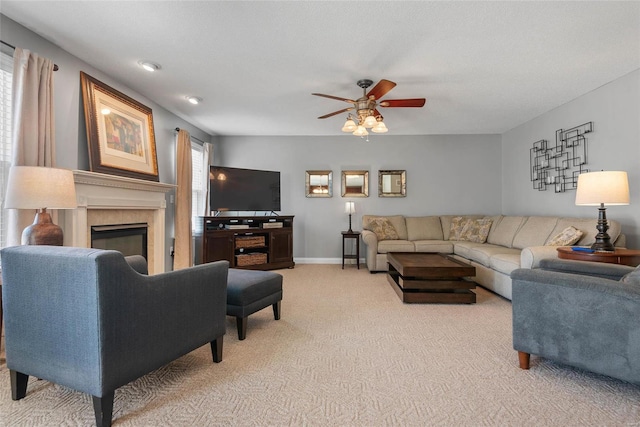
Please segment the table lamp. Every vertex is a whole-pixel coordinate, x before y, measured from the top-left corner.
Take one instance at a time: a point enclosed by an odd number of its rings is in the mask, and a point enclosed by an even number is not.
[[[623,171],[600,171],[580,174],[578,178],[576,197],[575,204],[581,206],[599,206],[599,212],[597,228],[599,232],[596,236],[596,241],[591,247],[594,251],[613,252],[615,248],[607,232],[608,228],[605,205],[629,205],[629,189],[627,173]]]
[[[22,231],[22,245],[63,245],[63,233],[61,228],[53,223],[47,209],[69,209],[76,208],[77,204],[73,172],[69,170],[45,167],[21,166],[14,166],[10,168],[4,207],[10,209],[37,209],[33,224],[27,227]]]
[[[351,201],[347,202],[346,202],[345,208],[345,212],[349,215],[349,227],[348,232],[353,232],[352,229],[352,214],[356,212],[355,207],[355,202]]]

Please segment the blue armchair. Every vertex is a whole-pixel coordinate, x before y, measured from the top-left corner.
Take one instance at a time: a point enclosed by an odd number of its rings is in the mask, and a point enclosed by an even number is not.
[[[530,358],[532,354],[582,369],[620,379],[631,383],[640,384],[640,269],[620,265],[568,260],[542,260],[539,269],[517,269],[512,272],[513,348],[518,351],[520,368],[529,369]]]
[[[143,257],[124,257],[120,252],[81,248],[42,246],[22,246],[2,249],[1,254],[2,267],[6,362],[10,372],[13,401],[25,397],[29,375],[92,395],[97,426],[111,426],[114,395],[116,389],[210,342],[214,362],[220,362],[226,325],[226,295],[228,262],[222,261],[150,276],[146,275],[146,263]]]

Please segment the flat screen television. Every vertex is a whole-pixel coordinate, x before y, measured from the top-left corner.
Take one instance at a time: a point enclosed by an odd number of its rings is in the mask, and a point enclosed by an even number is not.
[[[281,211],[280,192],[280,172],[272,171],[236,168],[216,166],[211,166],[209,175],[210,183],[210,211]]]

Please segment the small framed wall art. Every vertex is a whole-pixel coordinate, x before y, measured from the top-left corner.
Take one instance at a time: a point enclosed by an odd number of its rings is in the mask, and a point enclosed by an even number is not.
[[[378,170],[378,197],[406,197],[406,170]]]
[[[351,170],[347,171],[342,171],[342,197],[368,197],[368,190],[369,184],[368,171],[362,170]]]
[[[305,196],[309,198],[323,198],[332,197],[332,189],[333,185],[332,180],[332,170],[306,170],[305,191]]]

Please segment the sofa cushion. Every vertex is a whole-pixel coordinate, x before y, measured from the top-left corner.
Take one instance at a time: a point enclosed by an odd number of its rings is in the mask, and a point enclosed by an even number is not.
[[[640,267],[639,265],[636,269],[629,273],[628,273],[622,277],[620,281],[626,284],[640,286]]]
[[[423,217],[405,217],[408,239],[409,240],[413,241],[420,240],[443,240],[443,232],[439,216],[425,216]]]
[[[453,242],[441,240],[417,240],[413,241],[415,248],[415,252],[426,252],[449,253],[453,253]]]
[[[525,247],[536,246],[543,246],[547,240],[558,221],[558,217],[530,216],[518,231],[513,240],[512,246],[515,248],[524,249]]]
[[[459,240],[481,243],[485,243],[492,224],[492,219],[486,218],[480,219],[468,219],[464,226],[461,234]]]
[[[470,259],[470,251],[474,248],[478,246],[482,246],[482,243],[462,241],[455,241],[454,244],[453,253],[460,256],[465,258]]]
[[[469,219],[459,216],[451,219],[449,231],[449,236],[448,240],[455,241],[462,240],[461,237],[463,231]]]
[[[580,230],[584,233],[580,240],[575,244],[582,246],[589,246],[595,243],[595,237],[598,233],[597,227],[597,211],[594,210],[594,219],[574,218],[566,218],[568,217],[559,218],[555,228],[550,234],[550,238],[556,235],[569,226],[572,226]],[[616,221],[608,220],[609,228],[607,232],[611,238],[611,242],[615,242],[621,231],[620,224]]]
[[[516,253],[501,253],[491,256],[489,261],[489,265],[492,269],[504,274],[509,275],[516,269],[520,268],[521,264],[521,255]]]
[[[526,219],[526,217],[520,216],[504,216],[493,230],[489,234],[487,241],[488,243],[505,247],[510,248],[512,247],[513,241],[516,234]]]
[[[399,239],[398,233],[392,223],[386,218],[381,217],[371,219],[363,228],[371,231],[375,233],[379,241],[384,240],[395,240]]]
[[[374,215],[363,215],[362,221],[363,223],[363,229],[367,229],[366,226],[371,220],[378,218],[385,218],[389,220],[394,227],[398,235],[399,239],[403,240],[407,240],[407,231],[405,221],[405,217],[401,215],[386,216]]]
[[[378,253],[399,252],[415,252],[415,247],[413,242],[405,240],[383,240],[378,243]]]
[[[451,222],[453,218],[459,217],[475,219],[485,217],[481,215],[444,215],[440,216],[441,226],[443,233],[443,240],[450,240],[450,234]]]
[[[491,229],[490,230],[489,234],[491,234],[497,227],[504,216],[505,215],[496,215],[492,216],[486,216],[485,218],[491,219],[492,221]]]
[[[582,237],[584,233],[572,226],[569,226],[562,231],[556,235],[550,238],[545,245],[548,246],[567,246],[572,245],[578,241]]]
[[[493,245],[489,244],[484,244],[471,248],[470,249],[468,258],[481,264],[488,267],[490,266],[490,259],[494,256],[500,254],[510,254],[520,256],[520,250],[516,249],[506,248],[502,246]]]

